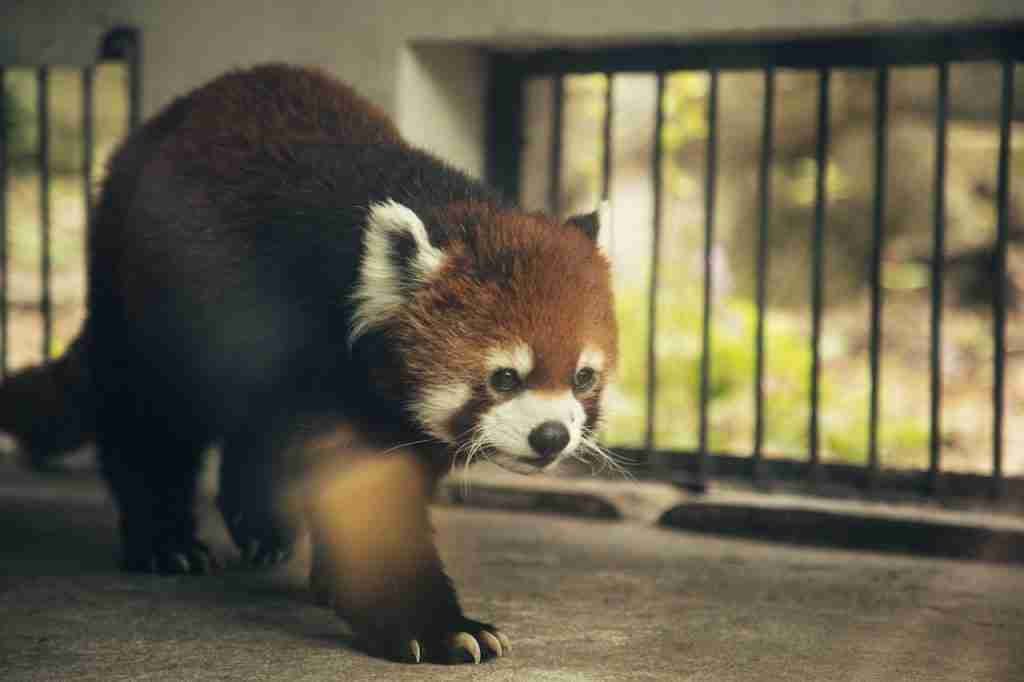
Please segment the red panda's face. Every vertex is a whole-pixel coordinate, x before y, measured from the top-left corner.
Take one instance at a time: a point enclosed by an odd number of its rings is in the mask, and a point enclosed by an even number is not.
[[[528,473],[543,469],[564,456],[604,456],[596,441],[603,393],[615,365],[617,341],[608,262],[595,244],[596,228],[589,231],[572,224],[559,224],[538,216],[501,212],[482,205],[453,205],[422,218],[397,203],[376,204],[370,211],[353,334],[356,339],[372,327],[386,329],[396,342],[405,401],[409,411],[427,434],[449,444],[462,459],[485,458],[513,471]],[[446,243],[432,244],[424,222],[445,224]]]

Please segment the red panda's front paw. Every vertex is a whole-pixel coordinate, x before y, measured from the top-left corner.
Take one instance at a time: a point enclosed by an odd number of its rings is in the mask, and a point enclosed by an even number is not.
[[[426,626],[416,635],[413,628],[374,625],[372,615],[361,617],[346,611],[326,582],[314,572],[311,582],[313,601],[319,605],[334,609],[340,615],[350,621],[359,634],[360,646],[370,653],[394,660],[411,663],[418,663],[428,661],[438,663],[476,663],[510,654],[512,647],[509,637],[492,625],[476,621],[459,616],[443,627]]]
[[[498,630],[492,625],[462,618],[460,622],[444,628],[442,632],[427,632],[416,638],[402,642],[399,650],[394,652],[394,657],[404,661],[418,663],[422,661],[457,664],[462,663],[481,663],[482,661],[507,655],[511,652],[511,643],[507,635]]]

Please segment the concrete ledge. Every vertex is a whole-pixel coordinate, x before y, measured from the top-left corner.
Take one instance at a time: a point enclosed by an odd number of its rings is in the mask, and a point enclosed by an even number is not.
[[[660,519],[658,524],[676,529],[804,545],[903,553],[924,556],[981,560],[1004,563],[1024,563],[1024,532],[982,526],[935,522],[911,517],[901,518],[796,508],[691,502],[669,509]]]
[[[1004,514],[806,497],[784,494],[767,494],[715,485],[709,493],[694,496],[667,484],[587,478],[545,476],[518,476],[484,465],[468,473],[453,475],[443,482],[438,499],[443,503],[483,508],[562,514],[597,519],[621,519],[686,531],[812,546],[901,553],[942,558],[972,559],[1002,563],[1024,564],[1024,518]]]
[[[438,496],[439,502],[476,507],[547,513],[558,513],[589,518],[630,520],[648,524],[654,524],[666,510],[688,499],[687,493],[667,484],[626,480],[612,480],[589,477],[541,475],[527,476],[510,473],[485,463],[474,466],[471,471],[454,473],[442,482]]]

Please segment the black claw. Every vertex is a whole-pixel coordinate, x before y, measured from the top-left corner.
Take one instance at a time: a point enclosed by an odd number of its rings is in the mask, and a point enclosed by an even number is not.
[[[269,542],[265,543],[259,540],[252,539],[242,547],[242,557],[249,565],[260,567],[267,567],[279,564],[288,560],[293,556],[294,548],[290,546],[282,546]]]
[[[199,575],[209,573],[220,566],[215,556],[206,545],[196,540],[168,544],[160,548],[129,551],[122,562],[122,569],[126,571],[169,575],[186,574]]]
[[[208,554],[203,551],[194,551],[191,556],[191,562],[192,573],[199,575],[204,575],[211,572],[211,562]]]
[[[255,563],[260,549],[260,541],[255,539],[249,541],[245,546],[243,550],[243,555],[247,562],[251,563]]]

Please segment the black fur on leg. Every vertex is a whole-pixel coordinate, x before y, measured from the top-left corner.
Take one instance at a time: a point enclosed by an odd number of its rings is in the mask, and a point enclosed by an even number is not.
[[[300,427],[279,416],[261,414],[251,419],[225,440],[222,450],[219,493],[216,501],[233,540],[240,550],[243,560],[254,566],[269,566],[289,560],[292,556],[302,528],[301,511],[287,500],[288,483],[296,474],[288,470],[288,437]]]
[[[98,413],[98,453],[102,471],[118,504],[122,541],[122,566],[125,570],[165,574],[205,574],[219,567],[219,562],[207,546],[198,539],[195,509],[197,480],[208,439],[183,421],[159,417],[152,404],[140,399],[129,399],[127,395],[111,393]]]

